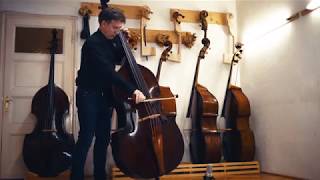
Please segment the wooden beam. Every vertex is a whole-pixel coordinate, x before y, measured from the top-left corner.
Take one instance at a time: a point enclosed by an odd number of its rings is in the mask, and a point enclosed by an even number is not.
[[[142,17],[142,12],[146,7],[147,6],[143,6],[123,5],[109,4],[110,7],[121,9],[124,13],[127,19],[139,19],[139,21]],[[169,40],[174,44],[178,44],[179,42],[178,36],[174,31],[166,30],[147,30],[146,38],[147,42],[156,42],[156,38],[158,34],[162,34],[169,35]],[[80,8],[86,8],[90,10],[91,12],[90,16],[98,16],[101,10],[100,7],[100,3],[99,3],[82,2]],[[139,35],[140,33],[140,29],[133,28],[129,28],[130,31],[136,31]],[[185,37],[187,32],[181,32],[182,38]]]
[[[124,5],[110,4],[108,6],[120,9],[124,12],[126,18],[131,19],[140,19],[141,17],[141,13],[145,6]],[[199,15],[200,11],[196,10],[190,10],[174,9],[170,9],[171,17],[173,12],[178,11],[185,16],[185,18],[181,18],[181,22],[196,23],[200,22]],[[208,13],[207,21],[209,24],[213,24],[228,25],[227,18],[230,14],[230,13],[209,12]],[[91,16],[98,16],[101,10],[100,7],[100,3],[81,2],[81,8],[87,8],[91,10]],[[170,20],[173,21],[173,19]]]
[[[142,10],[146,7],[143,6],[123,5],[109,4],[110,7],[117,8],[123,11],[124,15],[125,13],[126,18],[131,19],[139,19],[141,18],[141,14]],[[101,10],[100,7],[100,3],[96,3],[82,2],[80,8],[87,8],[91,10],[91,12],[90,16],[98,16]]]
[[[174,44],[178,44],[179,40],[177,35],[174,31],[166,30],[146,30],[146,41],[149,42],[155,43],[156,41],[157,35],[160,34],[168,35],[169,36],[169,40]],[[140,34],[140,29],[134,28],[129,28],[129,31],[135,32],[139,34]],[[181,32],[182,37],[186,36],[186,33],[188,32]]]
[[[181,18],[181,22],[195,23],[199,23],[200,22],[200,18],[199,17],[200,11],[194,10],[190,10],[174,9],[170,9],[170,18],[171,16],[172,17],[173,12],[177,11],[181,13],[184,17],[185,18]],[[210,24],[217,24],[224,25],[228,25],[227,18],[230,14],[230,13],[209,12],[208,12],[207,22]],[[171,19],[171,21],[175,21],[172,18]]]

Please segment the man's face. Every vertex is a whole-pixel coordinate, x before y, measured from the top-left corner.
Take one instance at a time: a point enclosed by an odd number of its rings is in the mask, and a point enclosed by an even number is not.
[[[109,22],[103,20],[101,23],[100,28],[101,31],[107,39],[113,39],[119,32],[122,27],[123,27],[124,23],[120,21],[116,20],[113,20]]]

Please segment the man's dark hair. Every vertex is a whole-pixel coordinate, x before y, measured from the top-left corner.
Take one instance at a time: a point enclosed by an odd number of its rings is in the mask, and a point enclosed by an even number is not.
[[[113,20],[120,21],[124,23],[126,22],[126,18],[124,14],[121,11],[121,10],[113,8],[106,8],[104,9],[100,12],[100,13],[98,17],[99,25],[104,19],[104,21],[109,22]]]

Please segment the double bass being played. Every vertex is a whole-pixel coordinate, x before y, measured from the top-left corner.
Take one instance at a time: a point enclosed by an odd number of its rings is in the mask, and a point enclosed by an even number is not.
[[[151,99],[160,97],[159,86],[156,79],[151,71],[137,64],[129,47],[125,35],[120,30],[125,22],[125,16],[118,10],[106,7],[106,1],[101,3],[102,7],[102,11],[99,15],[99,29],[88,38],[82,47],[81,64],[77,79],[77,90],[76,94],[79,120],[80,126],[79,136],[74,153],[71,178],[73,180],[83,180],[83,175],[84,163],[93,138],[95,135],[94,156],[94,173],[95,179],[106,179],[105,164],[106,166],[106,154],[107,146],[110,140],[110,132],[112,108],[116,107],[119,122],[124,122],[124,126],[112,134],[112,151],[114,159],[118,167],[127,175],[132,177],[147,178],[159,177],[175,168],[182,158],[183,152],[183,143],[182,136],[175,122],[167,119],[161,111],[160,105],[159,101],[147,101],[146,97]],[[126,58],[125,62],[121,69],[117,73],[114,69],[116,64],[120,64],[122,57]],[[128,123],[132,126],[126,128]]]
[[[86,40],[81,51],[81,63],[76,82],[77,86],[76,97],[76,103],[78,110],[78,114],[80,129],[78,138],[73,155],[71,180],[84,180],[84,166],[87,154],[94,136],[95,140],[93,153],[94,171],[94,175],[95,179],[106,179],[106,170],[107,146],[110,140],[110,136],[112,109],[114,102],[113,97],[112,86],[115,86],[128,94],[135,97],[135,103],[142,102],[145,98],[142,92],[136,89],[134,85],[119,75],[115,70],[115,64],[119,64],[123,56],[125,55],[118,34],[125,22],[125,16],[119,10],[108,8],[104,8],[99,15],[99,29]],[[106,2],[101,4],[105,6]]]
[[[164,87],[160,87],[156,78],[151,71],[141,65],[137,64],[124,36],[120,32],[120,38],[126,53],[127,61],[120,69],[119,73],[137,86],[145,94],[148,99],[137,105],[133,105],[129,102],[125,100],[126,94],[115,88],[115,97],[119,97],[118,101],[122,104],[118,106],[123,108],[117,108],[117,113],[123,116],[117,118],[124,118],[126,122],[132,123],[132,128],[123,128],[112,134],[112,141],[111,143],[113,156],[117,166],[128,176],[136,178],[158,178],[163,175],[168,173],[177,167],[181,160],[184,152],[184,146],[182,136],[176,122],[172,119],[175,117],[175,112],[169,113],[175,111],[175,107],[171,109],[163,106],[158,100],[172,98],[172,94],[169,88]],[[171,97],[163,97],[164,93]],[[170,118],[165,115],[174,115]]]

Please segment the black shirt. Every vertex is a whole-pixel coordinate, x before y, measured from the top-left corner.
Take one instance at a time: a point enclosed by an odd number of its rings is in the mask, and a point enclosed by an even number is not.
[[[78,76],[76,80],[76,85],[79,87],[90,90],[94,90],[103,91],[107,96],[112,97],[112,86],[116,86],[123,90],[127,93],[131,95],[135,89],[133,85],[124,80],[115,70],[115,65],[121,63],[121,60],[124,56],[124,51],[120,41],[119,35],[112,39],[108,39],[104,36],[100,30],[99,30],[94,33],[87,39],[82,47],[81,52],[81,63],[80,68],[78,72]]]

